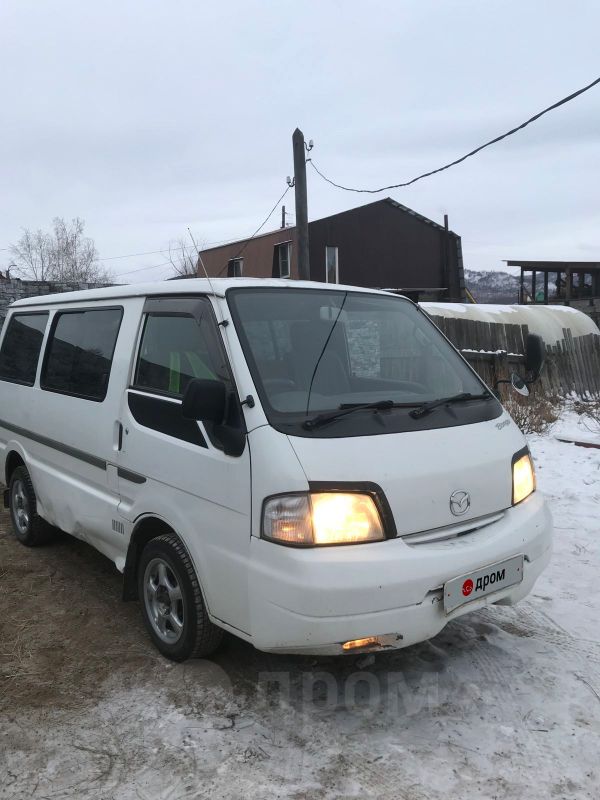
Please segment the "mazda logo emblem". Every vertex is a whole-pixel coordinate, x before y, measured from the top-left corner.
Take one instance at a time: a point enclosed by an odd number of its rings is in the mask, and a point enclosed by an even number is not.
[[[470,496],[468,492],[461,490],[456,490],[450,496],[450,509],[453,515],[458,516],[465,514],[470,507]]]

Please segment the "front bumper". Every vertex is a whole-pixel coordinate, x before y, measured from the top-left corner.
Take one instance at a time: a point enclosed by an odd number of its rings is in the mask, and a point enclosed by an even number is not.
[[[342,654],[342,642],[367,637],[378,637],[379,641],[365,649],[374,650],[404,647],[436,636],[451,619],[495,602],[514,604],[528,594],[551,557],[552,518],[541,494],[537,492],[521,504],[506,511],[501,519],[467,535],[440,542],[410,546],[400,538],[371,544],[324,548],[296,549],[252,538],[249,586],[252,643],[260,650],[312,654]],[[520,553],[525,555],[524,577],[522,582],[468,603],[448,615],[443,608],[442,586],[447,580]]]

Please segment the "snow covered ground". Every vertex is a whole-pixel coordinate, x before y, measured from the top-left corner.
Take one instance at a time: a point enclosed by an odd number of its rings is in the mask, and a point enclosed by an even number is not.
[[[443,633],[427,643],[390,654],[342,660],[268,656],[234,640],[216,660],[174,665],[154,656],[129,611],[105,624],[114,626],[124,644],[93,656],[94,636],[85,634],[90,653],[67,684],[60,679],[71,669],[69,648],[56,672],[47,670],[42,679],[62,687],[52,702],[43,703],[17,694],[18,677],[0,691],[0,798],[105,798],[178,800],[182,798],[325,798],[386,798],[402,800],[449,798],[599,798],[600,792],[600,451],[562,443],[548,435],[531,437],[530,444],[537,465],[538,485],[551,502],[556,528],[554,559],[529,598],[516,608],[490,607],[449,624]],[[78,570],[84,574],[90,613],[101,625],[107,608],[119,616],[122,612],[102,597],[96,558],[77,549]],[[64,625],[74,598],[60,591],[52,617]],[[109,665],[101,680],[94,682],[93,664]],[[576,426],[574,417],[566,416],[553,433]],[[58,561],[53,586],[60,587],[60,565]],[[24,557],[10,550],[7,562]],[[31,670],[32,654],[21,669]]]

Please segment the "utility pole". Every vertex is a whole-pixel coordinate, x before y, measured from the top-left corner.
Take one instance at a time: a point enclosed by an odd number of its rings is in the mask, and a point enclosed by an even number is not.
[[[295,191],[296,223],[298,246],[298,271],[300,280],[310,280],[309,249],[306,168],[306,147],[303,133],[297,127],[292,136],[293,147]]]
[[[286,227],[286,210],[285,205],[282,205],[282,216],[281,227],[282,229]]]

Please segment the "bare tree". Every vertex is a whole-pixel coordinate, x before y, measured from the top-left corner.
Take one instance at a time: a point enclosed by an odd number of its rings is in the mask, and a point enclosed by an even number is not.
[[[198,273],[197,266],[198,256],[194,246],[183,237],[178,238],[180,239],[169,241],[169,253],[168,258],[172,265],[175,275],[182,277],[197,277]]]
[[[93,239],[85,236],[84,232],[85,222],[79,218],[73,219],[69,225],[61,218],[56,218],[52,221],[54,226],[52,243],[53,267],[55,279],[64,282],[74,282],[78,281],[93,282],[97,281],[104,276],[104,271],[98,263],[98,254]]]
[[[15,262],[16,271],[34,280],[41,281],[48,280],[51,269],[51,239],[50,235],[40,230],[33,232],[25,228],[19,242],[10,246],[9,250]]]
[[[41,281],[100,283],[110,283],[113,277],[110,271],[101,266],[98,260],[98,253],[93,239],[84,235],[85,222],[77,216],[68,223],[62,218],[56,217],[53,221],[53,227],[50,233],[41,230],[33,231],[25,228],[19,241],[10,247],[10,252],[15,261],[20,274],[28,278]]]

